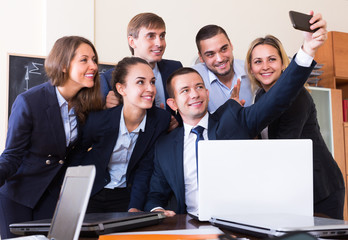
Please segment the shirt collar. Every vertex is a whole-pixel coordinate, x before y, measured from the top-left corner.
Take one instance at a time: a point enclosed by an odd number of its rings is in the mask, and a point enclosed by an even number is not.
[[[153,70],[154,75],[157,75],[159,73],[159,69],[157,63],[156,61],[155,66],[152,70]]]
[[[208,69],[208,75],[210,84],[215,81],[218,81],[218,79],[214,73]]]
[[[236,77],[240,79],[241,79],[246,76],[246,72],[244,68],[244,64],[239,63],[238,65],[237,61],[237,60],[235,60],[233,62],[233,67],[235,74]],[[238,60],[239,62],[241,62],[241,60]]]
[[[192,129],[193,128],[197,126],[201,126],[205,128],[207,131],[208,127],[208,123],[209,115],[208,111],[205,115],[199,122],[196,126],[188,125],[190,124],[183,123],[184,129],[185,137],[189,136],[190,133]]]
[[[62,108],[65,104],[68,108],[68,103],[65,99],[60,93],[57,87],[55,87],[55,89],[58,101],[59,107]],[[74,115],[75,113],[73,106],[69,111],[69,115]]]
[[[244,68],[245,67],[240,64],[237,64],[237,61],[234,60],[233,62],[233,66],[234,74],[235,72],[234,78],[236,77],[240,79],[244,78],[246,75]],[[208,72],[209,82],[212,83],[214,81],[219,81],[219,80],[215,74],[211,71],[208,68]]]
[[[55,87],[55,89],[58,101],[59,107],[61,107],[65,104],[69,104],[68,103],[65,99],[60,93],[57,87]]]
[[[119,130],[122,136],[123,135],[128,133],[128,130],[125,123],[123,112],[123,108],[122,107],[120,122],[120,130]],[[143,132],[145,131],[145,127],[147,115],[147,112],[146,112],[144,117],[142,121],[136,129],[131,132],[135,133],[139,133],[141,129],[142,133]]]

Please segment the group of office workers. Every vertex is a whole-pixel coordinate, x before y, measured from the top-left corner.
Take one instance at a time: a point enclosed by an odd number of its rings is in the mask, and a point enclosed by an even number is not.
[[[304,33],[303,45],[290,63],[280,41],[271,35],[252,41],[245,62],[233,58],[233,46],[224,29],[215,25],[207,25],[200,29],[196,36],[196,42],[201,63],[189,68],[176,61],[162,59],[166,46],[166,28],[162,18],[152,13],[141,13],[132,18],[128,25],[128,43],[133,57],[126,57],[116,64],[115,68],[98,76],[98,55],[92,43],[87,39],[76,36],[62,37],[56,41],[45,62],[45,69],[50,81],[35,87],[19,95],[13,105],[9,122],[5,151],[0,156],[0,230],[2,239],[14,236],[9,230],[9,224],[52,217],[59,195],[60,188],[67,166],[95,164],[97,172],[87,212],[144,211],[163,211],[168,217],[178,213],[194,213],[198,210],[197,197],[196,144],[197,140],[271,138],[309,138],[313,140],[314,212],[334,218],[343,218],[343,209],[345,189],[342,174],[320,135],[314,103],[304,85],[315,65],[314,54],[327,38],[326,22],[321,15],[310,13],[314,16],[310,21],[312,29],[318,29],[313,33]],[[166,209],[169,199],[174,197],[176,203],[173,209]],[[255,103],[253,105],[254,93],[258,85]]]

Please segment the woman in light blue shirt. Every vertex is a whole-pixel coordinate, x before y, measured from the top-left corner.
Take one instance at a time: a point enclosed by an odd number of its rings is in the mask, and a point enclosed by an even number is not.
[[[154,148],[155,142],[160,135],[168,130],[171,115],[166,111],[152,105],[156,94],[155,79],[152,69],[145,60],[135,57],[127,57],[117,63],[112,78],[113,89],[121,104],[116,107],[90,114],[82,131],[82,139],[72,160],[74,164],[95,164],[97,172],[87,212],[113,212],[142,210],[145,202],[150,178],[152,173]]]
[[[10,117],[5,150],[0,157],[0,203],[0,223],[2,239],[15,236],[9,231],[9,224],[19,222],[48,218],[52,217],[59,195],[61,185],[66,169],[69,164],[66,157],[74,146],[79,133],[79,124],[84,122],[89,111],[102,109],[98,71],[98,56],[92,43],[87,39],[76,36],[68,36],[57,40],[45,62],[45,69],[50,81],[34,87],[18,96],[13,105]]]

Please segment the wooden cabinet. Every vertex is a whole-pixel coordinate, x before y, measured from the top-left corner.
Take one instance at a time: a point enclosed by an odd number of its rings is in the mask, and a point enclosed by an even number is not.
[[[348,168],[346,171],[346,167],[348,163],[348,123],[343,123],[342,99],[348,99],[348,33],[333,31],[328,33],[328,38],[324,45],[320,48],[318,50],[316,54],[315,59],[319,64],[323,64],[321,79],[318,83],[318,86],[322,87],[331,88],[332,111],[333,141],[334,148],[333,155],[339,166],[346,182],[346,196],[344,218],[348,221],[347,197],[348,193],[347,189],[348,177]]]
[[[332,154],[340,169],[342,173],[347,187],[347,181],[348,175],[346,169],[348,162],[348,157],[344,155],[348,152],[348,122],[344,129],[343,123],[342,104],[342,91],[339,89],[335,89],[315,87],[310,87],[310,92],[315,103],[317,111],[317,116],[320,127],[320,130],[326,144]],[[346,191],[345,207],[344,212],[344,219],[348,220],[347,196],[348,192]],[[346,130],[346,134],[344,134],[344,130]]]
[[[348,122],[345,122],[344,125],[344,137],[345,153],[346,167],[348,163]],[[344,177],[346,181],[346,193],[345,206],[344,219],[347,220],[348,220],[348,213],[347,204],[348,196],[347,198],[348,193],[347,192],[348,174],[347,172],[344,176]]]
[[[318,86],[336,89],[342,89],[343,99],[348,98],[348,33],[340,32],[333,31],[328,33],[328,38],[324,45],[318,50],[316,54],[315,59],[318,63],[323,64],[322,70],[325,72],[321,75],[321,79],[318,83]]]
[[[331,89],[332,112],[332,124],[333,128],[334,150],[334,158],[339,166],[344,178],[345,182],[346,189],[347,189],[347,169],[346,165],[347,158],[345,154],[345,138],[348,137],[348,132],[345,136],[344,131],[343,119],[342,100],[342,91],[338,89]],[[346,220],[348,220],[348,211],[347,204],[348,194],[347,190],[346,191],[345,197],[344,218]]]
[[[344,125],[344,137],[345,147],[346,163],[346,167],[348,163],[348,122],[345,122]]]

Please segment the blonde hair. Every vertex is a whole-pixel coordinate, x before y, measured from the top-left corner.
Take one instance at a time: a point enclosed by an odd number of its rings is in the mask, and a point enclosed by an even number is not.
[[[263,38],[258,38],[251,42],[251,43],[247,52],[245,64],[248,76],[251,82],[253,93],[258,87],[262,87],[260,83],[251,72],[251,56],[253,51],[256,46],[263,45],[269,45],[274,47],[277,51],[281,59],[282,63],[285,68],[289,65],[290,61],[288,56],[287,55],[283,46],[279,39],[272,35],[267,35]]]

